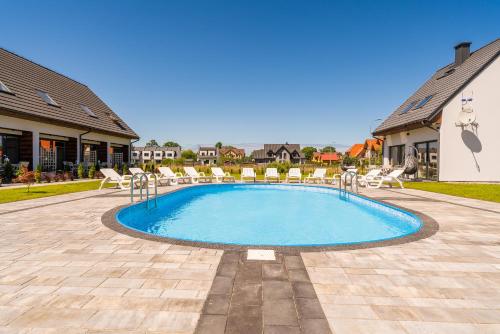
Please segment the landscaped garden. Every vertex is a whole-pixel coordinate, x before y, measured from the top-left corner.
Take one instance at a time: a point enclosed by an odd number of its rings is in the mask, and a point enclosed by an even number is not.
[[[405,182],[404,185],[407,188],[439,193],[461,197],[476,199],[495,202],[500,202],[500,184],[490,184],[468,183],[456,183],[434,182]]]

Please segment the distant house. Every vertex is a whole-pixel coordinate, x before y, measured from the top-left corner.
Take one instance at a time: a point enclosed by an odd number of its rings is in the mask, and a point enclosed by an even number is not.
[[[180,157],[181,153],[181,147],[168,147],[151,146],[147,147],[134,147],[132,151],[132,163],[146,163],[154,160],[156,164],[161,163],[165,159],[176,159]]]
[[[321,163],[325,163],[331,165],[331,164],[339,162],[341,160],[341,156],[339,153],[333,152],[327,152],[323,153],[319,152],[314,152],[313,155],[312,161],[314,162]]]
[[[221,147],[219,150],[219,156],[222,158],[234,160],[239,160],[244,158],[245,156],[245,151],[246,150],[233,147]]]
[[[27,163],[29,170],[41,165],[43,171],[59,171],[70,165],[82,162],[89,165],[98,163],[102,166],[121,165],[125,162],[129,162],[131,140],[138,139],[138,135],[103,102],[88,86],[4,49],[0,48],[0,165],[8,159],[13,164]]]
[[[305,155],[301,151],[300,144],[287,144],[265,144],[263,149],[253,151],[251,156],[253,160],[257,163],[284,162],[290,162],[296,164],[303,164],[306,160]]]
[[[346,150],[345,154],[352,158],[355,158],[359,159],[364,157],[365,151],[365,145],[363,144],[354,144],[347,150]]]
[[[417,178],[444,181],[469,181],[500,182],[500,156],[498,148],[498,138],[500,119],[500,43],[500,38],[472,52],[468,41],[455,45],[454,60],[436,71],[422,86],[411,95],[389,116],[375,129],[373,136],[384,137],[383,157],[385,165],[400,166],[404,164],[405,154],[415,154],[419,162]]]
[[[372,139],[366,139],[364,145],[364,159],[368,160],[370,162],[374,162],[375,159],[379,158],[381,153],[382,153],[383,141],[382,139],[374,138]]]
[[[218,149],[215,147],[200,147],[197,154],[197,160],[203,165],[212,165],[217,163],[218,157]]]

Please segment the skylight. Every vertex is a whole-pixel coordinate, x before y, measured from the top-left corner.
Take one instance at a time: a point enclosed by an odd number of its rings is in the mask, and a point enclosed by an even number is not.
[[[402,110],[400,114],[404,114],[406,113],[416,105],[418,101],[414,101],[409,104]]]
[[[12,94],[12,92],[1,80],[0,82],[0,92],[3,92]]]
[[[97,115],[88,107],[84,105],[81,105],[82,110],[90,116],[96,118],[97,118]]]
[[[418,109],[423,107],[433,96],[434,95],[430,95],[426,97],[421,101],[419,101],[421,102],[417,104],[419,105],[416,105],[414,109]]]
[[[58,107],[60,106],[50,97],[48,93],[41,91],[37,91],[37,93],[47,104]]]

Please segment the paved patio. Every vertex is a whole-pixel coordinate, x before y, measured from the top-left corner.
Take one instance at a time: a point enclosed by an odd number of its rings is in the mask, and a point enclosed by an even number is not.
[[[0,333],[194,333],[223,254],[221,250],[181,246],[133,238],[113,231],[102,225],[101,216],[110,209],[130,201],[126,192],[107,189],[0,205]],[[440,230],[432,237],[407,244],[358,250],[305,253],[301,256],[332,333],[500,333],[500,204],[464,199],[412,190],[363,190],[366,195],[425,213],[439,222]],[[272,328],[273,332],[279,329],[294,333],[294,328]],[[163,186],[162,192],[175,188]]]

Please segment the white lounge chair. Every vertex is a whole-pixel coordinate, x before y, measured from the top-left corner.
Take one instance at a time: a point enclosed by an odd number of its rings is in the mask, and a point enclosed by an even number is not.
[[[158,167],[159,173],[160,171],[159,178],[159,182],[166,181],[168,185],[177,185],[180,181],[184,181],[184,177],[181,172],[174,173],[171,169],[170,167]]]
[[[211,177],[205,175],[204,172],[197,172],[194,167],[183,167],[185,172],[186,172],[185,178],[190,179],[188,180],[192,183],[200,183],[198,182],[206,183],[211,182]]]
[[[383,184],[384,183],[388,183],[390,187],[392,187],[392,183],[398,183],[401,189],[404,189],[403,182],[398,178],[403,174],[404,170],[405,169],[397,169],[385,176],[376,176],[371,180],[367,182],[369,188],[380,188]]]
[[[381,171],[381,169],[372,169],[365,175],[359,175],[357,176],[357,180],[359,185],[367,187],[369,181],[373,180],[373,178],[380,175]]]
[[[153,174],[149,172],[144,172],[142,168],[135,167],[131,167],[129,168],[128,168],[134,179],[136,179],[136,183],[140,178],[142,174],[145,174],[147,178],[149,188],[150,187],[154,187],[155,182],[159,184],[159,180],[158,175],[156,179],[152,176]]]
[[[299,181],[297,182],[300,183],[302,182],[302,175],[300,169],[301,168],[290,168],[288,172],[286,177],[286,181],[287,183],[295,181]]]
[[[108,168],[101,168],[100,171],[104,176],[104,178],[101,183],[99,189],[100,190],[103,188],[106,183],[115,184],[121,189],[130,189],[131,184],[133,179],[133,175],[124,175],[122,176],[117,173],[114,169]]]
[[[265,182],[269,182],[274,181],[279,183],[280,178],[277,168],[266,168],[264,179]]]
[[[327,170],[326,168],[316,168],[313,174],[309,174],[304,180],[305,183],[317,183],[315,182],[321,183],[325,183],[326,174]]]
[[[337,183],[337,179],[339,179],[339,182],[344,182],[351,181],[349,177],[348,179],[347,176],[349,173],[353,173],[357,174],[357,168],[351,168],[353,169],[348,169],[344,172],[341,174],[334,174],[332,182],[334,185]]]
[[[211,167],[212,174],[212,178],[218,183],[225,182],[223,181],[235,182],[235,178],[229,172],[225,172],[219,167]]]
[[[241,182],[245,182],[247,179],[251,179],[255,184],[256,180],[256,174],[253,168],[251,168],[245,167],[247,168],[242,168],[241,178]]]

